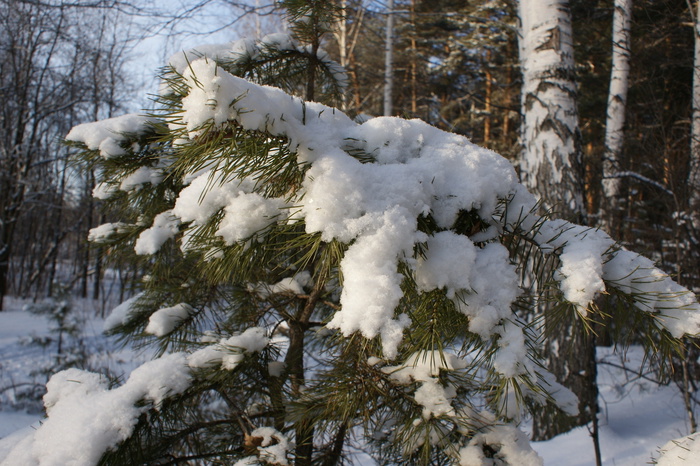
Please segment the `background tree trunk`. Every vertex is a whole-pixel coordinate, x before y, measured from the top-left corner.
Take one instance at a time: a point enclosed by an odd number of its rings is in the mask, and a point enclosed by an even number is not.
[[[601,199],[601,224],[613,237],[620,238],[621,234],[620,230],[622,217],[620,204],[621,196],[621,179],[618,175],[620,170],[620,162],[624,141],[624,129],[630,65],[630,29],[632,10],[632,0],[615,0],[612,36],[612,66],[607,107],[607,116],[605,130],[605,152],[603,160],[603,195]]]
[[[393,111],[393,56],[394,8],[394,0],[388,0],[387,5],[386,41],[385,46],[385,70],[383,116],[391,116]]]
[[[562,0],[520,0],[519,15],[521,23],[520,52],[523,78],[522,101],[522,137],[523,149],[520,164],[522,182],[533,192],[539,195],[545,207],[554,209],[561,217],[581,223],[585,222],[584,185],[584,173],[579,137],[571,21],[568,3]],[[541,301],[539,307],[543,314],[547,338],[544,344],[543,353],[549,368],[563,385],[569,388],[579,397],[579,417],[570,417],[558,410],[554,415],[535,416],[533,427],[533,440],[545,440],[588,422],[597,410],[597,396],[594,337],[586,333],[579,315],[567,316],[563,319],[549,320],[547,302]]]

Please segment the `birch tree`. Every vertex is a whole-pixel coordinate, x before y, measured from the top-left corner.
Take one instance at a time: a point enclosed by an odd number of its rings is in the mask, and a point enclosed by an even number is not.
[[[520,22],[520,53],[523,78],[522,101],[522,138],[523,150],[520,162],[521,180],[531,191],[537,194],[545,207],[554,209],[563,217],[583,222],[585,217],[583,164],[580,149],[571,20],[568,2],[561,0],[520,0],[518,7]],[[589,421],[597,409],[597,395],[594,338],[585,331],[584,323],[576,311],[561,318],[544,321],[546,336],[544,354],[550,369],[564,386],[572,389],[579,399],[579,417],[570,417],[561,412],[552,416],[534,416],[533,439],[546,439]],[[536,293],[535,299],[543,306],[547,297],[546,293]]]
[[[603,201],[605,205],[601,214],[602,225],[612,234],[619,236],[620,221],[619,216],[620,179],[619,175],[620,167],[620,158],[623,150],[625,117],[630,67],[630,27],[632,11],[632,0],[615,0],[613,20],[612,41],[612,66],[607,107],[607,115],[605,133],[605,153],[603,161]]]
[[[388,0],[387,9],[386,37],[385,44],[385,70],[383,116],[391,116],[393,111],[392,108],[393,78],[393,39],[394,17],[394,4],[393,0]]]

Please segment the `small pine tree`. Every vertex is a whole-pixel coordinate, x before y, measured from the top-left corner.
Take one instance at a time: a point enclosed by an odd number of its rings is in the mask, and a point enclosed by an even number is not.
[[[336,89],[339,70],[320,50],[321,39],[304,44],[276,34],[257,43],[246,41],[190,53],[166,71],[158,109],[150,116],[129,115],[74,128],[68,137],[102,181],[94,194],[121,212],[121,220],[92,230],[91,239],[124,256],[135,252],[145,272],[139,294],[112,311],[105,328],[127,341],[158,348],[158,357],[135,370],[124,384],[111,388],[105,377],[72,369],[52,377],[45,400],[48,419],[6,459],[27,464],[49,455],[53,462],[85,464],[338,464],[359,461],[360,450],[383,464],[541,464],[516,424],[522,411],[551,403],[572,411],[577,402],[538,362],[539,324],[518,318],[541,298],[557,302],[547,311],[561,319],[593,320],[602,312],[591,304],[601,292],[613,296],[622,307],[614,317],[633,322],[654,348],[672,352],[677,337],[700,330],[700,309],[693,295],[657,270],[651,262],[621,248],[600,231],[538,216],[534,198],[519,184],[509,161],[457,135],[446,133],[417,120],[378,117],[359,125],[339,111],[251,81],[282,84],[289,91],[309,92],[297,62],[307,57],[316,63],[314,96]],[[324,32],[326,2],[287,2],[295,27]],[[539,272],[538,289],[530,291],[525,279]]]

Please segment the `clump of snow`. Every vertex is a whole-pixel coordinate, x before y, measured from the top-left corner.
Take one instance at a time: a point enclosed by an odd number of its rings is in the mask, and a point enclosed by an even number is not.
[[[244,358],[246,353],[260,352],[269,344],[270,340],[266,333],[265,329],[258,327],[253,327],[248,329],[241,334],[227,338],[221,339],[218,344],[210,345],[195,352],[188,356],[188,364],[194,368],[201,368],[219,365],[226,370],[233,370]]]
[[[107,182],[101,182],[96,185],[93,190],[92,194],[94,198],[102,200],[108,199],[119,191],[115,185],[111,183]]]
[[[383,372],[389,375],[390,379],[399,385],[407,385],[417,382],[422,382],[414,394],[414,398],[417,404],[423,406],[422,415],[424,420],[428,420],[432,417],[447,416],[455,417],[456,413],[451,403],[457,394],[456,388],[448,384],[443,384],[439,379],[440,371],[453,371],[466,368],[468,363],[463,359],[449,352],[429,351],[423,351],[412,354],[401,366],[389,366],[382,368]]]
[[[228,246],[246,239],[261,232],[284,217],[283,210],[287,205],[286,201],[281,198],[266,198],[254,192],[255,182],[249,179],[227,183],[212,178],[212,173],[207,171],[201,174],[188,186],[181,191],[174,208],[169,212],[183,223],[191,222],[193,226],[199,226],[204,224],[214,215],[223,208],[224,214],[214,235],[220,236]],[[187,249],[186,244],[190,238],[184,237],[182,241],[183,250]]]
[[[287,455],[291,448],[290,443],[286,436],[273,428],[269,427],[260,427],[251,432],[250,437],[255,438],[262,438],[258,447],[258,458],[267,464],[271,464],[285,466],[289,465]]]
[[[541,466],[543,462],[541,457],[532,449],[526,436],[523,432],[515,427],[507,425],[494,425],[485,428],[482,432],[476,433],[466,446],[459,450],[459,466],[476,466],[508,464],[522,466]],[[490,450],[488,456],[484,452],[486,446]]]
[[[256,60],[261,54],[278,51],[296,50],[311,54],[311,49],[300,45],[289,33],[280,32],[268,34],[259,40],[255,40],[246,38],[222,44],[210,44],[200,45],[190,50],[181,52],[174,55],[168,60],[168,65],[179,75],[184,75],[194,62],[203,59],[234,64],[251,59]],[[316,53],[316,59],[326,67],[339,87],[347,87],[348,79],[345,69],[338,63],[331,59],[330,55],[323,49],[318,49]],[[166,81],[161,86],[160,95],[168,94],[171,90]]]
[[[142,232],[136,242],[134,248],[137,255],[144,255],[155,254],[165,242],[175,236],[179,231],[180,220],[170,211],[166,211],[157,215],[154,219],[152,227]]]
[[[558,276],[565,299],[575,305],[580,314],[584,314],[596,295],[610,287],[631,295],[636,308],[654,314],[656,324],[678,338],[684,335],[696,335],[700,333],[700,306],[694,293],[678,284],[654,265],[652,261],[638,254],[619,247],[607,234],[601,231],[559,220],[547,220],[534,214],[536,202],[533,196],[520,185],[512,196],[504,220],[507,229],[528,232],[544,253],[557,252],[561,260]]]
[[[185,303],[181,303],[174,306],[160,309],[155,312],[150,316],[148,324],[145,329],[145,332],[154,335],[158,337],[162,337],[172,332],[181,321],[189,317],[193,310],[192,307]]]
[[[700,463],[700,434],[696,433],[679,439],[672,440],[663,446],[660,451],[661,455],[655,464],[658,466],[687,466]]]
[[[230,89],[235,88],[232,82],[234,77],[217,66],[215,62],[204,59],[199,59],[190,64],[183,76],[190,88],[190,92],[182,101],[183,112],[182,122],[186,124],[191,139],[200,134],[202,125],[207,122],[211,121],[216,125],[220,125],[229,119],[229,104],[238,96],[230,92]]]
[[[163,175],[160,170],[148,167],[142,166],[129,175],[123,178],[120,184],[119,190],[127,192],[140,188],[143,184],[148,183],[155,185],[159,184],[163,180]]]
[[[104,158],[111,158],[126,154],[126,150],[119,144],[127,139],[124,135],[133,134],[142,134],[147,130],[148,124],[154,120],[144,115],[132,114],[120,116],[96,122],[82,124],[74,127],[66,136],[66,140],[84,143],[90,150],[99,150],[101,154]]]
[[[104,321],[103,328],[104,332],[109,332],[119,326],[127,323],[134,308],[135,303],[141,298],[143,297],[143,293],[140,293],[125,301],[118,306],[114,308]]]
[[[130,436],[141,415],[151,409],[157,409],[166,398],[182,393],[190,386],[192,379],[191,370],[219,363],[224,370],[234,369],[246,353],[260,352],[270,343],[264,329],[254,327],[189,355],[185,353],[166,354],[135,369],[123,385],[109,390],[109,380],[102,375],[72,368],[55,374],[48,383],[44,402],[48,417],[38,429],[25,436],[5,457],[3,464],[92,466],[97,463],[103,454]],[[289,446],[287,438],[269,428],[251,433],[264,438],[259,451],[260,458],[286,464],[286,453]],[[183,304],[154,314],[164,318],[152,319],[151,324],[158,319],[161,331],[176,317],[174,309],[187,309]],[[122,322],[136,297],[120,305],[108,320]],[[283,366],[272,370],[283,370]]]
[[[109,223],[103,224],[91,229],[88,234],[88,241],[93,242],[99,242],[103,241],[107,239],[112,235],[118,232],[127,225],[121,222],[114,223]]]
[[[190,63],[204,57],[210,58],[214,60],[234,60],[245,55],[253,56],[257,52],[255,41],[251,39],[242,39],[237,41],[221,44],[208,44],[200,45],[190,50],[177,53],[170,57],[168,61],[168,65],[173,68],[176,73],[183,74],[188,67]]]
[[[229,197],[234,196],[239,192],[239,188],[242,192],[247,192],[243,181],[239,187],[234,183],[223,184],[223,180],[212,179],[212,173],[208,171],[201,174],[196,178],[185,188],[180,193],[172,212],[175,216],[180,218],[182,222],[192,222],[196,225],[202,225],[213,215],[220,209],[226,205]]]
[[[500,337],[498,340],[498,349],[494,355],[493,360],[493,366],[496,371],[507,377],[513,377],[526,373],[525,357],[527,351],[523,329],[511,321],[506,321],[495,329]]]
[[[136,369],[122,386],[109,390],[107,380],[102,376],[72,368],[55,374],[47,384],[47,393],[44,398],[48,417],[38,429],[23,439],[5,458],[5,464],[22,465],[57,465],[90,466],[97,464],[103,453],[129,437],[141,414],[152,408],[156,409],[165,398],[182,392],[189,387],[190,377],[184,354],[174,353],[146,363]],[[147,402],[136,404],[142,400]]]
[[[511,305],[520,294],[519,279],[515,266],[511,263],[508,250],[499,243],[490,243],[481,248],[475,250],[475,257],[468,272],[471,291],[459,293],[454,301],[458,310],[469,317],[469,330],[479,335],[482,339],[487,340],[493,335],[495,329],[503,320],[512,316]],[[493,279],[498,276],[498,280]]]
[[[476,254],[476,248],[470,239],[466,236],[457,234],[451,231],[444,231],[436,234],[428,239],[425,259],[419,259],[416,269],[416,282],[420,291],[430,291],[434,289],[446,288],[448,297],[453,298],[457,290],[470,290],[470,275],[475,264]]]
[[[265,35],[260,41],[260,44],[265,47],[268,47],[273,49],[282,51],[287,50],[293,50],[297,49],[297,44],[295,40],[288,34],[284,33],[273,33]]]
[[[285,278],[272,285],[268,285],[264,283],[254,284],[256,285],[250,284],[248,289],[258,294],[261,298],[265,299],[275,294],[286,294],[303,295],[305,294],[304,287],[308,286],[311,282],[311,274],[307,271],[302,271],[294,276]]]
[[[239,241],[243,240],[264,229],[277,220],[282,209],[286,204],[283,199],[275,198],[266,198],[256,193],[243,193],[230,200],[224,209],[224,216],[215,235],[221,236],[227,245],[231,245]]]
[[[700,305],[697,301],[696,296],[670,278],[667,274],[656,268],[650,260],[630,251],[620,250],[604,266],[604,278],[617,287],[622,291],[629,293],[633,296],[635,305],[642,310],[655,314],[655,322],[659,327],[668,330],[674,337],[679,338],[686,334],[693,335],[700,332]]]

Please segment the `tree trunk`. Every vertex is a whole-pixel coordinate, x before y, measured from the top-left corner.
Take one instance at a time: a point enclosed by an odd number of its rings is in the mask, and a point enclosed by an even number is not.
[[[410,34],[411,54],[410,72],[411,92],[411,112],[412,117],[417,117],[418,112],[417,97],[417,65],[418,57],[416,35],[416,23],[415,0],[411,0],[410,7],[411,35]]]
[[[489,143],[491,138],[491,120],[492,122],[491,113],[492,87],[492,81],[493,79],[491,71],[486,67],[485,74],[485,96],[484,100],[485,104],[484,109],[485,116],[484,121],[484,129],[483,142],[485,145]],[[487,52],[487,60],[490,61],[490,52]]]
[[[391,116],[393,111],[392,105],[393,101],[392,93],[393,91],[393,25],[394,21],[393,0],[388,0],[387,5],[387,20],[386,31],[385,54],[385,71],[384,90],[383,113],[384,116]]]
[[[522,101],[522,135],[523,151],[520,163],[522,182],[533,192],[539,196],[546,208],[553,208],[561,217],[581,223],[585,222],[584,175],[577,114],[571,20],[568,3],[562,0],[520,0],[519,13],[521,29],[520,55],[523,78]],[[534,418],[533,440],[544,440],[569,430],[573,427],[587,423],[597,411],[597,396],[594,336],[586,333],[582,320],[576,315],[558,321],[557,328],[550,328],[555,323],[547,318],[548,310],[545,303],[539,305],[538,312],[544,312],[546,329],[549,336],[543,344],[543,354],[549,368],[561,383],[572,390],[579,398],[580,415],[573,418],[558,410],[554,416],[543,414]]]
[[[620,169],[620,161],[624,140],[624,128],[630,66],[630,28],[632,9],[632,0],[615,0],[612,37],[612,66],[608,99],[605,138],[605,154],[603,160],[603,177],[602,182],[603,192],[601,216],[602,226],[615,237],[619,239],[622,220],[620,201],[621,197],[621,179],[616,176]]]
[[[570,11],[565,0],[520,0],[519,9],[522,30],[520,45],[521,66],[523,75],[522,104],[523,115],[522,134],[524,149],[520,162],[522,181],[529,189],[538,195],[547,207],[552,207],[564,217],[579,222],[585,219],[583,168],[576,104],[576,91]]]

